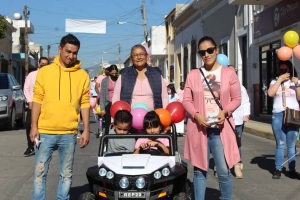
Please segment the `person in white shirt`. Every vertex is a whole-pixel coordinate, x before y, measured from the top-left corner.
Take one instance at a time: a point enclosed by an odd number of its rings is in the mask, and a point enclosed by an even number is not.
[[[250,109],[251,103],[250,105],[249,97],[245,88],[242,84],[241,87],[241,105],[232,113],[235,125],[235,127],[236,131],[242,136],[243,131],[244,127],[244,123],[249,121],[250,117]],[[234,165],[234,170],[236,177],[236,178],[240,179],[243,178],[243,175],[241,171],[243,170],[242,157],[241,151],[241,147],[239,147],[239,149],[241,160],[240,162]],[[232,65],[228,65],[228,67],[233,69],[236,71],[235,67]]]
[[[296,162],[295,150],[297,131],[297,127],[293,126],[288,126],[283,123],[284,114],[285,108],[283,105],[283,91],[285,95],[286,107],[292,109],[299,110],[300,92],[300,82],[297,76],[297,73],[291,62],[288,60],[286,61],[279,61],[279,76],[275,79],[271,81],[268,91],[268,96],[273,97],[272,124],[272,128],[274,135],[276,143],[275,160],[275,171],[272,177],[274,179],[280,179],[284,161],[285,149],[287,146],[288,165],[290,178],[296,179],[298,175],[295,170]]]

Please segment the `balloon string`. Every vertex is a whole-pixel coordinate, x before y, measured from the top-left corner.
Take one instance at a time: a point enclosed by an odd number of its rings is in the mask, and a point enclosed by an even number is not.
[[[294,77],[294,69],[295,71],[294,66],[294,55],[292,53],[292,77]]]

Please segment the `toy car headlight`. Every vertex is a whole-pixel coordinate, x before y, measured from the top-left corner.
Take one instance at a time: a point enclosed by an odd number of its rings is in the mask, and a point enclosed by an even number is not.
[[[160,179],[161,177],[161,172],[160,171],[156,171],[154,174],[154,178],[156,179]]]
[[[106,178],[111,179],[114,177],[114,173],[112,171],[108,171],[106,175]]]
[[[0,96],[0,101],[6,101],[8,98],[8,96]]]
[[[129,185],[129,181],[127,177],[122,177],[120,181],[119,180],[119,185],[122,189],[126,189]]]
[[[136,187],[140,189],[144,188],[146,183],[144,178],[143,177],[139,177],[136,181]]]
[[[103,177],[106,175],[107,171],[105,168],[100,168],[99,173],[100,176]]]
[[[171,173],[170,172],[169,168],[166,167],[162,169],[162,174],[163,176],[167,176]]]

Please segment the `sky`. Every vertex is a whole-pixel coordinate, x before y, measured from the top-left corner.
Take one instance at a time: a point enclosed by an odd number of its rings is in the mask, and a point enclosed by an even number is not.
[[[143,26],[128,23],[120,25],[116,22],[129,22],[139,24],[143,24],[141,12],[142,0],[86,0],[82,1],[76,0],[1,0],[0,13],[13,19],[13,13],[18,12],[23,15],[24,5],[27,5],[30,12],[29,19],[34,27],[34,34],[29,34],[29,41],[42,45],[43,49],[43,55],[47,57],[47,45],[51,44],[50,55],[57,55],[57,48],[61,38],[68,33],[65,32],[65,18],[78,19],[101,20],[106,20],[106,34],[72,33],[80,40],[81,44],[80,50],[77,58],[82,62],[82,68],[88,68],[100,64],[102,58],[107,61],[118,60],[118,43],[120,43],[121,49],[121,59],[123,63],[129,56],[131,47],[136,44],[141,44],[144,40],[144,30]],[[146,6],[147,29],[150,35],[150,27],[155,26],[164,25],[164,17],[170,13],[174,9],[176,4],[182,4],[191,3],[193,0],[145,0]]]

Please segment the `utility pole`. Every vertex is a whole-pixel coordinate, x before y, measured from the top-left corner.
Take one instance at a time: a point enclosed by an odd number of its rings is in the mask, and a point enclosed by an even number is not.
[[[144,21],[144,35],[146,44],[149,48],[148,42],[147,35],[148,37],[147,27],[146,12],[146,8],[145,1],[143,0],[142,2],[142,6],[141,10],[142,14],[142,18]]]
[[[119,68],[121,68],[121,60],[120,51],[121,53],[120,43],[118,43],[118,52],[119,64]]]
[[[26,4],[24,7],[24,11],[25,25],[25,33],[24,35],[25,39],[24,37],[25,41],[25,77],[27,76],[29,71],[28,60],[28,27],[27,23],[28,15],[30,14],[28,10],[26,9],[28,8]]]
[[[47,45],[47,49],[48,59],[49,61],[50,51],[50,45]]]

